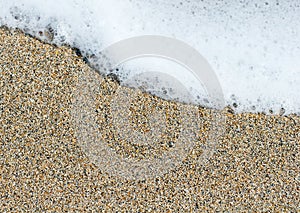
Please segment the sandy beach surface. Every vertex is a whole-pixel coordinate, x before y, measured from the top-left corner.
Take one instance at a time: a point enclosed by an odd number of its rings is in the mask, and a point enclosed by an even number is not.
[[[285,116],[245,113],[235,114],[229,108],[219,111],[163,100],[134,89],[122,87],[113,78],[103,78],[85,63],[75,51],[67,47],[57,47],[43,43],[18,31],[0,28],[0,212],[60,212],[64,211],[107,212],[276,212],[300,212],[300,172],[299,142],[300,138],[300,118],[296,115]],[[102,145],[98,143],[98,138],[121,158],[134,159],[138,162],[146,159],[159,168],[159,157],[165,153],[176,153],[174,158],[183,162],[166,164],[168,171],[164,171],[164,166],[154,174],[148,171],[146,178],[134,179],[129,172],[124,172],[123,164],[112,165],[100,160]],[[134,137],[142,139],[145,134],[148,142],[134,143]],[[193,145],[188,149],[179,141],[189,142],[193,139]],[[151,119],[157,114],[165,115],[163,123],[158,119]],[[218,121],[223,131],[215,128],[213,121]],[[163,132],[153,132],[153,126]],[[134,100],[126,105],[128,99]]]

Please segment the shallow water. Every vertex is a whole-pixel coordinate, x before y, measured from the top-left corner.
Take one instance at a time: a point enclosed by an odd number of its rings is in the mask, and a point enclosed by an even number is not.
[[[198,50],[207,60],[217,75],[227,104],[236,106],[236,111],[252,111],[256,112],[273,110],[277,114],[283,106],[285,113],[300,113],[300,97],[298,93],[300,89],[300,62],[298,58],[300,54],[300,3],[296,1],[244,1],[240,3],[233,1],[182,1],[106,0],[95,1],[71,0],[62,1],[57,4],[52,1],[48,1],[26,0],[22,2],[11,0],[0,0],[0,25],[19,28],[33,35],[57,44],[67,44],[79,48],[83,55],[92,55],[99,56],[99,51],[111,44],[126,38],[142,35],[161,35],[181,40]],[[192,94],[194,98],[193,102],[209,106],[209,102],[204,104],[205,96],[202,86],[196,83],[192,76],[186,75],[185,68],[161,59],[148,58],[130,61],[121,66],[118,73],[123,80],[139,72],[147,70],[167,73],[181,80]],[[158,95],[161,88],[156,88]],[[201,96],[200,100],[197,96]]]

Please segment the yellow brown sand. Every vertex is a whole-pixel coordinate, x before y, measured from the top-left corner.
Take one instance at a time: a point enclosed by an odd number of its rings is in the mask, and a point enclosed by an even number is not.
[[[283,116],[245,113],[235,114],[226,110],[218,113],[226,116],[225,131],[219,138],[214,148],[214,153],[205,161],[199,160],[208,136],[208,128],[212,114],[211,110],[161,100],[135,90],[119,87],[115,81],[104,79],[89,67],[70,49],[66,47],[59,48],[43,43],[20,32],[13,32],[6,29],[0,29],[0,212],[20,212],[24,211],[39,212],[60,212],[64,211],[109,212],[125,211],[142,212],[171,212],[175,211],[206,212],[299,212],[299,185],[300,180],[299,165],[300,118],[295,115]],[[196,110],[198,114],[198,128],[195,145],[182,164],[173,168],[162,176],[143,180],[131,180],[102,171],[86,153],[80,144],[84,139],[77,136],[76,122],[72,116],[75,100],[79,91],[78,82],[82,81],[82,76],[93,76],[101,82],[95,89],[95,110],[98,128],[108,145],[120,155],[140,159],[161,154],[176,147],[176,134],[179,130],[176,124],[178,120],[177,108],[182,107],[187,111]],[[149,132],[147,120],[155,110],[161,110],[169,116],[166,123],[167,129],[159,141],[154,141],[150,145],[128,143],[126,136],[121,134],[118,128],[113,127],[109,116],[111,107],[111,97],[118,87],[120,91],[127,91],[130,97],[135,92],[139,98],[131,111],[135,114],[131,117],[134,127],[142,133]]]

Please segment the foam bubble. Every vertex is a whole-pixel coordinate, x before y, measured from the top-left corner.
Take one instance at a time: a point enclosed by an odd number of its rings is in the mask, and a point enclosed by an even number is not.
[[[115,42],[134,36],[149,34],[162,35],[177,38],[196,48],[208,61],[216,73],[222,86],[227,104],[233,106],[238,111],[252,111],[256,112],[273,110],[277,114],[284,106],[286,113],[300,113],[300,97],[298,93],[300,89],[300,62],[298,58],[300,54],[300,2],[291,0],[287,1],[200,1],[194,0],[190,1],[126,0],[110,0],[88,1],[80,0],[50,1],[25,0],[21,2],[16,0],[0,0],[0,24],[15,28],[19,28],[46,41],[58,44],[67,44],[79,48],[83,55],[98,55],[100,50]],[[195,98],[199,92],[198,88],[190,88]],[[194,101],[201,104],[205,98],[201,93],[202,99],[195,99]],[[140,62],[132,63],[130,67],[140,67]],[[123,68],[121,74],[124,78],[128,69]],[[194,80],[190,78],[185,81],[187,85]],[[170,64],[169,71],[174,68]]]

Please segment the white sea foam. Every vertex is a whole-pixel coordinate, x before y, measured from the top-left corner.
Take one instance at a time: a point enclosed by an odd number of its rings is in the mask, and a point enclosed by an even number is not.
[[[27,0],[22,1],[14,0],[0,0],[0,25],[19,28],[40,38],[39,32],[47,29],[54,32],[53,42],[59,45],[66,44],[77,47],[85,54],[93,54],[97,55],[99,51],[111,44],[126,38],[142,35],[162,35],[179,39],[196,48],[207,60],[215,71],[222,87],[228,105],[237,104],[237,111],[266,111],[270,109],[278,113],[281,107],[285,108],[287,113],[300,113],[300,59],[300,2],[296,0],[282,1],[277,0],[261,1],[200,1],[196,0],[184,1],[175,0],[169,1],[147,0],[97,0],[93,1],[75,0],[49,1]],[[154,63],[148,63],[139,61],[135,63],[131,61],[127,64],[127,68],[121,69],[121,77],[126,78],[128,70],[136,70],[149,69]],[[200,89],[192,83],[193,79],[186,76],[185,82],[196,97]],[[177,67],[162,65],[161,69],[178,70],[172,73],[180,79],[183,79]],[[195,98],[195,102],[202,104],[203,99]],[[159,69],[159,64],[155,63],[155,69]]]

